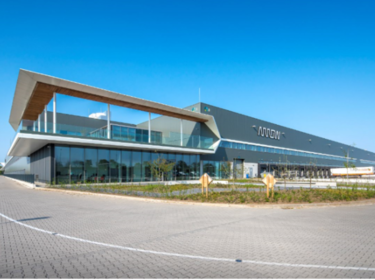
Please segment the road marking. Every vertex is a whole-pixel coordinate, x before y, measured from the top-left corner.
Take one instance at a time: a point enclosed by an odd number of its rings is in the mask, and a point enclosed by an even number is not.
[[[70,236],[50,231],[45,230],[20,222],[5,215],[0,212],[0,216],[8,220],[17,224],[33,230],[52,235],[63,238],[86,243],[107,247],[112,248],[137,252],[167,256],[187,258],[194,259],[198,259],[210,261],[237,262],[238,262],[238,259],[222,258],[199,256],[183,254],[155,251],[122,246],[93,241]],[[246,263],[262,265],[279,266],[306,268],[336,269],[347,270],[375,271],[375,268],[359,267],[332,266],[320,265],[296,264],[282,263],[272,262],[268,262],[249,260],[242,260],[242,263]]]

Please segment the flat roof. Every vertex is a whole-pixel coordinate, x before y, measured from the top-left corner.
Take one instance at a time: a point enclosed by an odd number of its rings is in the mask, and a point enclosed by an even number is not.
[[[54,92],[66,95],[110,104],[158,114],[191,121],[200,122],[207,122],[211,120],[212,116],[175,107],[110,91],[78,83],[46,75],[26,70],[20,69],[10,115],[9,122],[16,131],[22,119],[33,120],[34,122],[43,111],[45,107],[51,100]]]

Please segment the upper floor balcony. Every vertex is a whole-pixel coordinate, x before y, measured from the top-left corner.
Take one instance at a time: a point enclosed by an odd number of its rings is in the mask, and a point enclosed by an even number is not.
[[[83,145],[124,149],[135,149],[171,152],[194,153],[214,153],[220,141],[220,136],[213,116],[200,113],[194,108],[187,108],[183,109],[89,86],[25,70],[20,70],[9,122],[16,131],[14,139],[8,152],[9,156],[27,156],[45,145],[52,144]]]

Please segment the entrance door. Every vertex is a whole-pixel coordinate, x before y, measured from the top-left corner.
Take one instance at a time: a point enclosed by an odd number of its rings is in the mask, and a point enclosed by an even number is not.
[[[242,179],[243,177],[243,164],[244,160],[242,159],[234,159],[233,164],[233,170],[234,178],[237,179]]]

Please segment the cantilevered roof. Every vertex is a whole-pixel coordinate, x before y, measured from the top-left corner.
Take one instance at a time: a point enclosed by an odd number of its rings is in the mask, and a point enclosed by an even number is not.
[[[191,111],[126,95],[62,79],[42,74],[21,69],[19,73],[9,121],[16,131],[22,119],[37,120],[39,115],[52,98],[54,92],[62,94],[76,97],[110,104],[145,111],[167,116],[198,122],[207,122],[211,120],[212,116]]]

